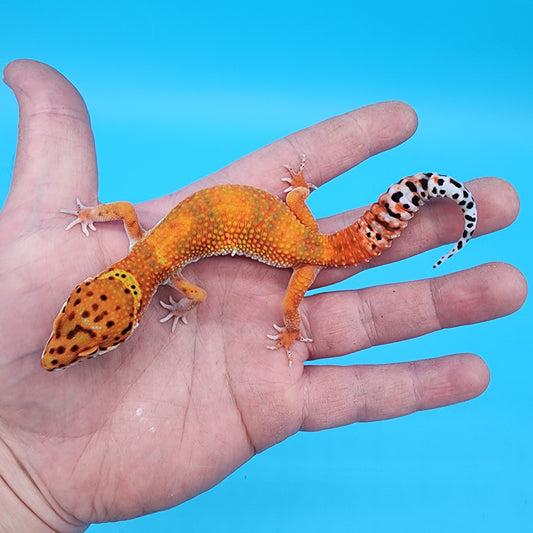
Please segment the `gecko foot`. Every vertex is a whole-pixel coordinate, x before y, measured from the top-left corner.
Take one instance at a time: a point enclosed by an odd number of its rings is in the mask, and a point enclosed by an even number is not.
[[[162,323],[169,321],[167,320],[173,319],[171,331],[174,332],[180,319],[181,319],[184,324],[188,324],[185,314],[190,309],[186,309],[182,302],[183,299],[177,302],[173,300],[172,296],[169,296],[169,303],[166,303],[160,300],[160,304],[164,309],[170,310],[168,314],[159,321]]]
[[[91,218],[84,215],[83,211],[91,209],[87,206],[85,206],[77,197],[76,201],[78,209],[76,210],[71,210],[61,209],[59,212],[75,216],[77,218],[69,223],[65,229],[67,231],[79,223],[81,226],[82,231],[88,238],[89,234],[88,228],[92,230],[92,231],[96,231],[96,229]]]
[[[276,335],[272,335],[268,334],[266,337],[274,341],[279,341],[274,345],[265,346],[267,349],[274,350],[284,347],[287,355],[289,366],[292,366],[292,353],[290,349],[292,343],[296,340],[303,342],[312,342],[312,339],[303,337],[301,336],[299,331],[290,331],[283,327],[273,324],[274,329],[279,333]]]
[[[303,173],[304,168],[306,159],[305,154],[302,154],[301,159],[301,163],[299,168],[297,172],[293,170],[293,168],[288,165],[283,166],[290,172],[290,177],[281,178],[281,181],[289,183],[289,187],[288,187],[282,192],[287,193],[299,187],[302,187],[309,190],[316,190],[318,187],[311,183],[307,183],[304,178]]]

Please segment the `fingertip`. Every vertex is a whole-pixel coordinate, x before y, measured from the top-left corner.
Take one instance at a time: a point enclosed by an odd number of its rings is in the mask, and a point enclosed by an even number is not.
[[[454,374],[456,385],[458,391],[463,391],[463,402],[479,396],[486,390],[490,382],[490,370],[486,362],[478,355],[471,353],[467,353],[450,357],[456,357],[460,363]]]
[[[382,105],[386,107],[393,116],[397,117],[397,120],[404,125],[404,129],[409,138],[416,132],[418,125],[418,117],[416,111],[408,103],[397,100],[390,100],[377,105]]]
[[[66,110],[77,118],[88,121],[88,113],[82,97],[72,84],[60,73],[52,67],[44,63],[29,59],[18,59],[7,64],[3,71],[3,81],[14,93],[19,104],[21,116],[50,110],[60,106],[62,113]]]
[[[21,78],[22,79],[31,71],[36,72],[46,73],[59,74],[54,68],[42,62],[30,59],[17,59],[8,63],[3,70],[3,80],[9,85]]]
[[[11,61],[4,67],[3,72],[2,80],[10,87],[13,79],[16,79],[19,71],[24,68],[26,64],[33,63],[37,63],[42,65],[42,63],[33,60],[27,59],[18,59]]]
[[[478,210],[480,230],[480,234],[486,233],[505,228],[514,222],[518,215],[520,210],[520,200],[517,192],[512,184],[504,179],[496,177],[484,177],[473,181],[468,184],[470,188],[478,206]]]
[[[479,267],[484,268],[489,272],[483,278],[488,279],[493,278],[492,289],[493,294],[492,299],[494,303],[493,307],[501,309],[505,315],[511,314],[520,309],[525,302],[528,292],[528,285],[527,280],[523,273],[513,265],[503,262],[491,262]],[[502,316],[501,312],[496,317]]]
[[[488,179],[499,183],[500,189],[500,201],[508,205],[507,211],[508,215],[508,224],[512,223],[518,216],[520,209],[520,199],[517,191],[513,185],[508,181],[501,178],[493,177]]]
[[[4,68],[2,74],[2,81],[9,87],[11,87],[11,81],[13,71],[16,71],[17,68],[20,63],[25,61],[27,60],[23,60],[19,59],[20,60],[15,60],[8,63]]]
[[[397,146],[411,137],[415,132],[418,126],[418,119],[415,111],[410,105],[404,102],[393,100],[369,105],[352,111],[347,114],[356,121],[360,129],[365,134],[360,137],[367,140],[369,151],[367,157],[377,154]]]
[[[476,354],[467,353],[443,356],[435,359],[420,360],[412,363],[416,368],[417,383],[418,399],[415,410],[426,410],[443,407],[467,401],[480,396],[488,387],[490,380],[490,371],[485,361]]]
[[[438,322],[441,328],[448,328],[488,321],[503,317],[513,313],[521,307],[525,300],[527,293],[527,283],[522,273],[513,266],[503,262],[491,262],[455,273],[445,275],[431,279],[430,284],[431,295]]]

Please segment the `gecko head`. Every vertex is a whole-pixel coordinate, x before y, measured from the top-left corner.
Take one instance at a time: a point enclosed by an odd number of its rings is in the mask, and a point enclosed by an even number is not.
[[[62,308],[53,325],[52,333],[42,354],[41,363],[46,370],[57,370],[106,352],[116,347],[130,335],[138,322],[138,312],[141,300],[141,292],[135,279],[130,273],[118,270],[106,272],[95,278],[90,278],[76,287]]]

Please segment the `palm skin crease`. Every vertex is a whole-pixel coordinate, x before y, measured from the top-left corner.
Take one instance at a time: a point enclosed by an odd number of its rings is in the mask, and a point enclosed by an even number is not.
[[[105,228],[83,241],[77,232],[64,233],[65,220],[58,212],[78,196],[93,204],[97,201],[96,155],[84,101],[67,80],[45,64],[20,60],[7,66],[3,77],[17,98],[20,109],[19,137],[11,190],[2,211],[0,266],[3,294],[1,343],[0,466],[4,482],[0,487],[0,507],[12,511],[0,519],[33,531],[82,531],[91,522],[125,519],[176,505],[213,486],[254,455],[300,430],[313,431],[355,422],[385,419],[468,400],[482,393],[490,380],[486,364],[474,354],[461,354],[395,365],[305,366],[304,361],[336,357],[379,344],[395,342],[443,328],[491,319],[514,312],[525,299],[526,285],[522,275],[509,264],[493,263],[427,280],[341,293],[335,292],[305,298],[302,307],[303,329],[315,342],[296,345],[290,370],[284,353],[265,351],[265,329],[279,318],[279,308],[289,273],[239,257],[212,258],[187,266],[187,279],[204,287],[210,297],[188,317],[189,325],[172,334],[167,324],[159,324],[160,308],[150,305],[133,339],[112,353],[63,372],[46,373],[38,361],[54,316],[73,286],[119,259],[128,250],[122,228]],[[142,225],[149,228],[191,191],[222,182],[247,183],[282,195],[283,162],[297,163],[300,153],[307,154],[309,179],[318,187],[373,154],[392,148],[410,137],[416,128],[416,115],[406,104],[390,102],[359,109],[303,130],[263,148],[175,194],[138,206]],[[369,267],[400,259],[455,239],[461,228],[461,214],[453,204],[426,205],[399,240]],[[516,216],[519,202],[510,184],[495,178],[483,178],[468,183],[479,207],[478,236],[508,226]],[[314,286],[329,286],[361,268],[324,270]],[[343,215],[319,222],[324,233],[346,225]],[[354,198],[364,191],[364,183],[349,184]]]

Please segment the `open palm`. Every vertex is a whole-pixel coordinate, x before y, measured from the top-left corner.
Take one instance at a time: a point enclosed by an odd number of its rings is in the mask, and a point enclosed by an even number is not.
[[[489,380],[487,368],[480,358],[466,354],[395,365],[338,367],[303,365],[305,360],[338,356],[370,346],[409,338],[438,329],[490,319],[510,313],[521,305],[526,289],[522,276],[510,265],[492,264],[431,280],[308,297],[302,305],[303,330],[314,342],[294,345],[294,365],[289,369],[284,351],[266,351],[271,324],[281,319],[281,302],[290,273],[239,257],[209,258],[186,268],[187,279],[207,290],[208,298],[173,335],[168,324],[158,323],[165,311],[152,302],[134,336],[114,352],[61,372],[47,373],[40,366],[39,358],[54,317],[71,289],[82,279],[95,274],[127,252],[127,242],[119,223],[101,227],[87,239],[77,230],[64,233],[68,220],[58,209],[72,207],[77,195],[88,205],[97,201],[97,170],[92,134],[84,102],[69,82],[48,66],[28,61],[17,61],[5,68],[5,80],[14,91],[20,105],[20,133],[12,187],[0,218],[0,280],[3,299],[0,323],[0,472],[7,484],[0,489],[0,502],[8,502],[22,530],[77,530],[92,522],[127,518],[176,505],[216,484],[256,453],[301,430],[318,430],[362,420],[382,419],[465,400],[482,393]],[[319,124],[274,143],[178,193],[139,206],[140,222],[149,228],[190,191],[221,182],[249,183],[281,195],[284,163],[296,165],[302,152],[308,155],[307,179],[319,186],[371,155],[399,144],[416,130],[416,117],[408,105],[392,102],[363,108]],[[375,264],[396,260],[454,239],[461,231],[461,214],[452,204],[435,202],[418,215],[404,235]],[[513,189],[504,181],[486,177],[468,185],[477,199],[480,216],[478,235],[504,227],[515,218],[519,204]],[[356,272],[358,268],[322,272],[316,286],[330,284]],[[344,226],[355,218],[353,213],[320,222],[325,233]]]

